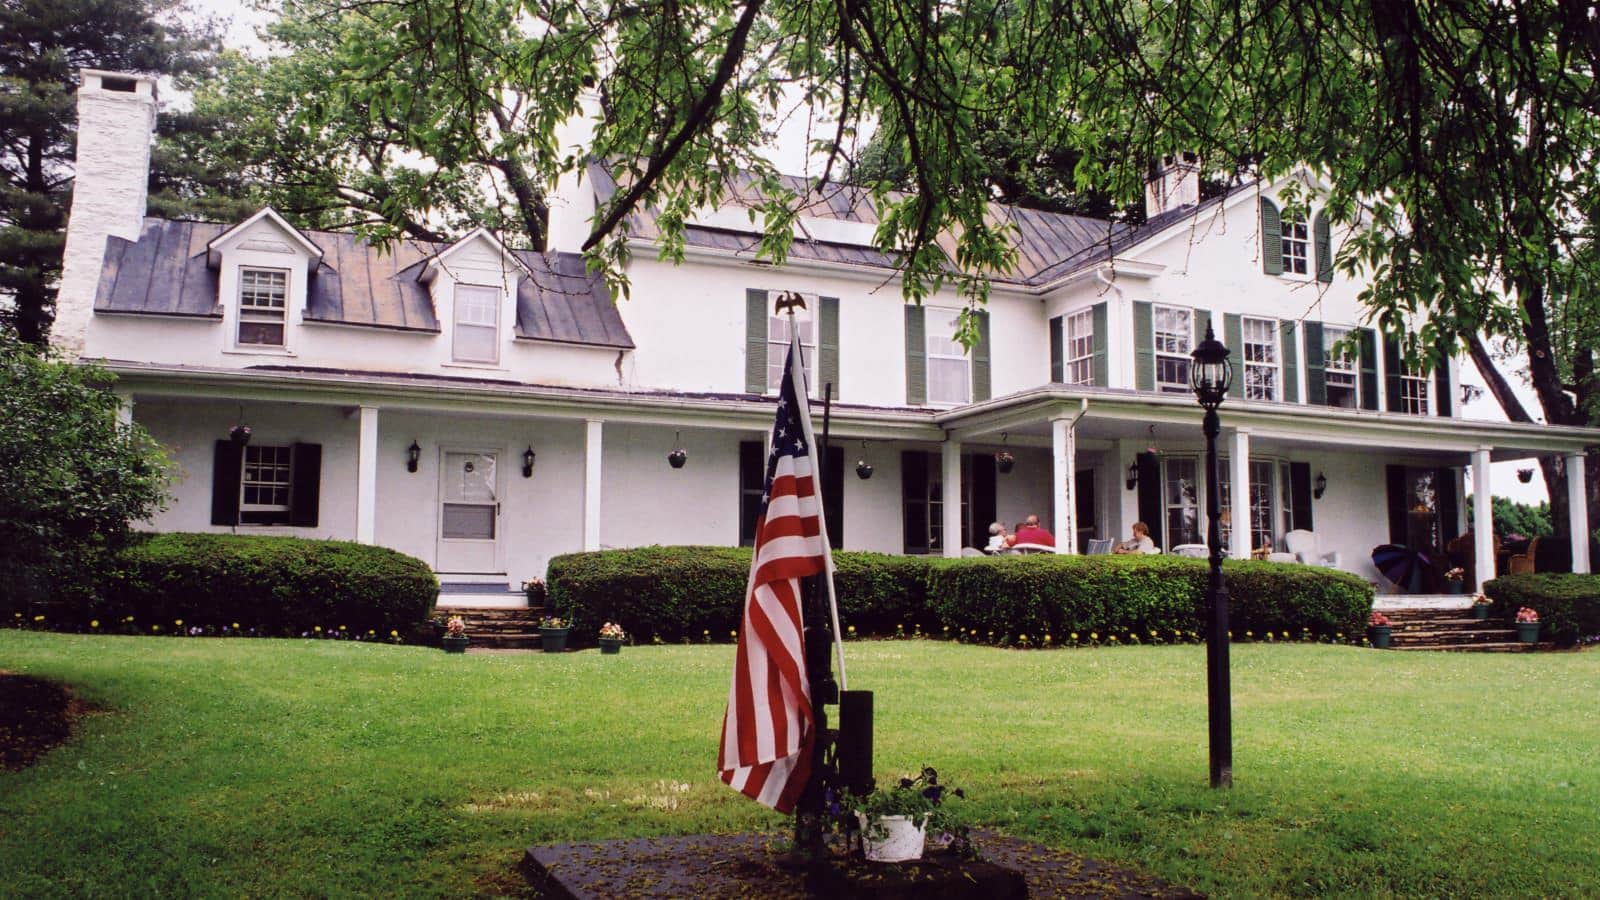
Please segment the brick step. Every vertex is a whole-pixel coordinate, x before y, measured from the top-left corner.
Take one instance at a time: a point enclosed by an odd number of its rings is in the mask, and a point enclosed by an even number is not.
[[[1391,649],[1402,651],[1467,652],[1527,652],[1539,650],[1552,650],[1556,646],[1550,642],[1527,643],[1517,642],[1493,642],[1432,646],[1415,645],[1411,646],[1399,646],[1391,644]]]
[[[1448,619],[1471,619],[1471,610],[1459,609],[1397,609],[1395,610],[1383,610],[1384,614],[1392,620],[1423,621],[1430,621]]]
[[[530,636],[520,635],[469,635],[470,639],[469,648],[490,649],[540,649],[542,645],[538,634]]]
[[[1477,619],[1470,617],[1448,618],[1441,618],[1424,620],[1396,619],[1390,618],[1396,628],[1404,627],[1408,628],[1421,627],[1433,628],[1452,627],[1500,627],[1510,623],[1506,620],[1492,617],[1487,619]]]
[[[460,615],[465,619],[496,620],[503,619],[518,620],[542,615],[542,609],[525,607],[447,607],[439,610],[439,614],[450,615]]]
[[[1403,645],[1408,646],[1427,645],[1432,646],[1503,642],[1513,641],[1517,639],[1516,631],[1498,630],[1496,631],[1463,632],[1391,634],[1391,645]]]

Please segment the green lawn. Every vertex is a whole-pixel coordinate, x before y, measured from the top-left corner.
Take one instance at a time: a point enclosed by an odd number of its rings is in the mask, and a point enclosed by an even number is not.
[[[458,895],[515,888],[511,868],[525,846],[552,841],[780,827],[782,820],[722,787],[712,772],[732,647],[627,648],[621,656],[449,656],[430,649],[326,642],[95,637],[0,631],[0,668],[58,679],[109,711],[86,720],[80,739],[22,773],[0,773],[0,896]],[[976,821],[1223,895],[1600,895],[1600,653],[1480,655],[1386,653],[1320,645],[1243,645],[1234,647],[1236,789],[1226,794],[1206,789],[1204,649],[1196,646],[1021,652],[920,641],[849,645],[852,685],[876,690],[878,772],[908,771],[926,762],[969,790]]]

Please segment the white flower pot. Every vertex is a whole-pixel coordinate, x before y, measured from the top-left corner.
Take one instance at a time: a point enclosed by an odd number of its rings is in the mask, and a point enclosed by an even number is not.
[[[878,822],[884,832],[875,837],[864,814],[857,812],[856,816],[860,825],[865,858],[870,861],[881,862],[901,862],[920,859],[924,851],[926,836],[925,823],[923,827],[914,826],[912,817],[904,815],[884,816],[879,818]]]

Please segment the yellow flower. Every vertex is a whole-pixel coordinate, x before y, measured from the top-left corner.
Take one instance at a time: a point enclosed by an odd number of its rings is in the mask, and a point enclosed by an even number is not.
[[[1024,633],[1019,635],[1019,640],[1024,641],[1028,641],[1027,635]]]
[[[41,622],[46,618],[42,615],[36,615],[32,618],[34,622]]]
[[[1097,632],[1091,632],[1090,639],[1093,640],[1098,640],[1099,637]]]
[[[730,631],[730,638],[737,641],[737,630],[733,631]]]
[[[320,626],[314,626],[314,631],[320,633],[322,630]]]
[[[236,622],[234,622],[231,627],[235,630],[239,630],[240,628],[240,624]]]
[[[390,635],[392,637],[397,637],[399,636],[397,630],[391,630]]]
[[[1070,635],[1071,640],[1075,641],[1079,639],[1079,636],[1077,632],[1072,632]]]
[[[94,620],[91,620],[90,625],[91,628],[98,628],[99,624],[98,619]]]
[[[340,625],[338,629],[342,632],[347,630],[347,627],[344,625]]]
[[[152,624],[151,628],[153,632],[157,632],[160,630],[160,626],[157,624]]]
[[[856,627],[852,625],[847,628],[849,633],[854,634],[856,631]]]
[[[1050,643],[1052,639],[1051,634],[1046,634],[1043,639],[1045,643]]]
[[[176,621],[175,619],[175,625],[179,627],[183,626],[183,622],[181,619],[177,619]]]

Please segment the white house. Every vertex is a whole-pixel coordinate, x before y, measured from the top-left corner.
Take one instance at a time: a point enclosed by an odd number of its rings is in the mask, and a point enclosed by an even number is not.
[[[1199,202],[1196,168],[1179,160],[1152,182],[1148,225],[1135,229],[1085,218],[998,207],[1016,226],[1018,269],[995,280],[978,347],[966,355],[950,336],[961,302],[949,291],[919,306],[904,303],[890,262],[870,247],[873,208],[841,187],[825,194],[800,219],[791,259],[780,268],[755,259],[756,236],[741,209],[709,211],[689,227],[684,263],[656,262],[649,216],[636,220],[631,300],[615,304],[574,253],[597,199],[615,188],[602,167],[556,189],[550,253],[511,249],[483,230],[442,246],[411,242],[379,251],[343,234],[299,232],[268,208],[240,223],[208,224],[146,218],[144,190],[157,95],[153,78],[85,70],[81,89],[79,159],[54,340],[118,373],[128,412],[168,447],[182,471],[174,504],[151,523],[156,529],[284,534],[375,542],[427,560],[446,582],[515,587],[562,552],[663,543],[735,544],[750,540],[786,322],[771,311],[775,293],[794,290],[811,300],[799,321],[815,384],[832,384],[832,443],[824,480],[835,541],[847,549],[954,555],[984,541],[988,522],[1039,514],[1068,553],[1084,538],[1123,536],[1142,519],[1164,549],[1202,541],[1199,410],[1187,386],[1188,355],[1210,325],[1231,348],[1238,376],[1223,410],[1224,506],[1251,534],[1226,538],[1233,555],[1280,551],[1289,530],[1311,530],[1342,567],[1377,578],[1369,554],[1380,543],[1435,547],[1471,529],[1478,560],[1492,556],[1487,462],[1548,453],[1579,455],[1600,431],[1461,419],[1454,363],[1425,378],[1402,370],[1395,347],[1361,326],[1360,286],[1331,272],[1337,240],[1313,200],[1310,221],[1284,218],[1279,183]],[[1572,503],[1572,534],[1587,535],[1585,504]],[[1575,567],[1588,571],[1588,544],[1574,541]],[[1476,479],[1472,509],[1463,503],[1466,466]],[[239,425],[252,430],[245,447],[229,439]],[[995,464],[1001,449],[1016,459],[1009,473]],[[672,468],[667,453],[682,448],[688,463]]]

